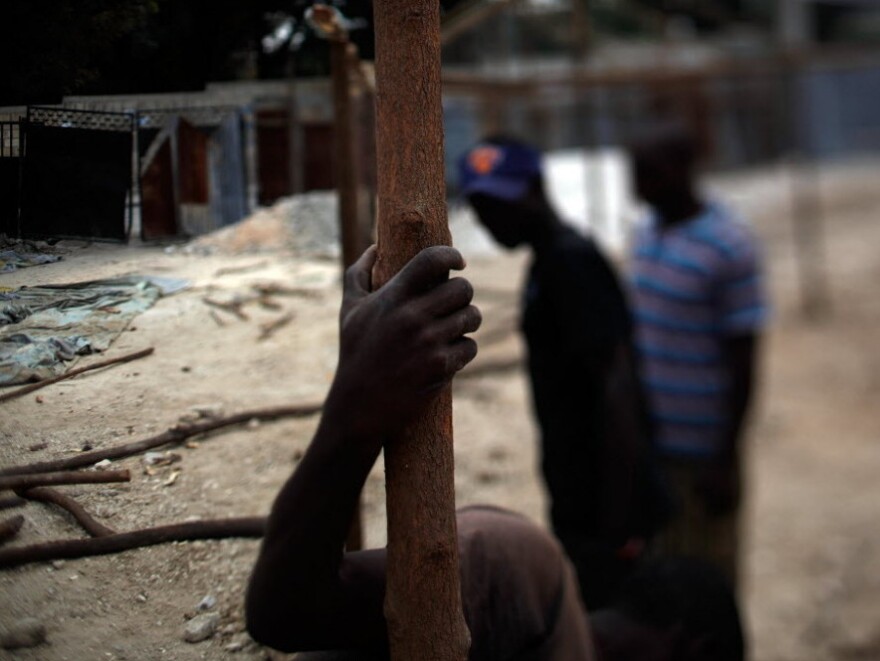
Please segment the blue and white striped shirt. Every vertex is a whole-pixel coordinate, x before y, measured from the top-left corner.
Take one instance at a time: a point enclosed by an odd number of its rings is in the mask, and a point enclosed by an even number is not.
[[[722,355],[724,338],[739,334],[754,333],[763,327],[768,317],[757,247],[749,228],[716,203],[709,203],[702,213],[690,220],[668,228],[661,228],[655,218],[651,219],[636,233],[631,286],[637,344],[641,357],[642,377],[655,428],[658,448],[663,455],[712,457],[718,450],[727,421],[726,402],[728,379]]]

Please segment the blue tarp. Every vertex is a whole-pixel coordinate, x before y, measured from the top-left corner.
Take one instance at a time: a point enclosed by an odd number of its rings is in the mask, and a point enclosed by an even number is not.
[[[64,372],[76,356],[105,350],[138,314],[150,308],[160,296],[176,292],[186,286],[185,281],[143,276],[130,276],[120,278],[71,284],[21,288],[14,290],[0,290],[0,387],[53,377]]]

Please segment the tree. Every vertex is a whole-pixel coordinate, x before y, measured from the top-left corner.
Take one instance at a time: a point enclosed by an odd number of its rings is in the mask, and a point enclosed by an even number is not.
[[[95,64],[100,55],[124,36],[143,26],[157,8],[156,0],[89,0],[81,2],[74,0],[8,0],[4,2],[0,32],[0,105],[5,105],[59,101],[62,95],[76,92],[100,79],[102,74]]]

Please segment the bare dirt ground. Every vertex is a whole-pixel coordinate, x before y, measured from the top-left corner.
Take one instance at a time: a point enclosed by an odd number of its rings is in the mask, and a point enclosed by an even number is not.
[[[810,323],[801,317],[785,175],[771,170],[717,178],[717,187],[752,215],[765,242],[776,316],[765,349],[761,402],[751,429],[745,603],[756,661],[880,659],[880,416],[876,410],[880,397],[880,301],[875,288],[880,278],[880,194],[876,189],[880,167],[874,165],[828,169],[822,180],[833,313]],[[105,354],[109,357],[153,345],[157,353],[146,359],[88,374],[0,405],[0,466],[74,455],[86,445],[106,447],[152,435],[173,425],[195,405],[220,404],[225,412],[321,399],[335,368],[339,272],[333,260],[309,259],[284,252],[200,255],[151,247],[71,246],[63,262],[3,275],[2,286],[69,282],[134,273],[185,277],[193,285],[141,314]],[[0,633],[25,616],[44,622],[49,641],[37,648],[0,652],[0,657],[25,661],[253,659],[277,658],[248,640],[242,618],[242,592],[257,549],[256,541],[229,540],[171,544],[102,557],[0,570]],[[139,456],[113,463],[134,473],[130,484],[64,487],[108,525],[122,531],[198,518],[263,515],[308,443],[317,418],[243,426],[175,450],[183,460],[148,476]],[[535,467],[534,432],[523,369],[516,368],[459,380],[454,390],[458,504],[489,502],[520,510],[543,522],[544,497]],[[485,320],[477,364],[518,357],[523,351],[515,332],[519,286],[526,261],[524,254],[482,255],[472,255],[468,268]],[[27,519],[15,545],[83,535],[77,526],[57,509],[33,503],[19,510]],[[248,294],[255,282],[310,289],[309,295],[275,296],[281,310],[246,305],[247,321],[209,307],[202,299]],[[363,495],[368,544],[384,543],[384,488],[381,464],[372,472]],[[211,639],[195,644],[183,642],[184,624],[207,594],[215,598],[221,626]],[[291,312],[293,322],[261,342],[260,326]]]

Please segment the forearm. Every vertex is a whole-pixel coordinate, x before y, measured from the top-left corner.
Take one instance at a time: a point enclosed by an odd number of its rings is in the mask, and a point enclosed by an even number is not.
[[[362,438],[351,411],[339,410],[332,393],[313,441],[296,470],[277,496],[270,515],[260,555],[250,582],[247,604],[249,626],[279,647],[309,647],[341,628],[337,619],[343,615],[352,597],[346,593],[343,546],[357,503],[359,494],[381,448],[381,438]],[[276,636],[280,631],[285,637],[282,646]]]
[[[361,489],[385,439],[403,429],[444,385],[476,355],[476,344],[465,335],[478,329],[481,318],[477,309],[470,304],[474,289],[462,278],[448,279],[449,270],[464,268],[462,255],[446,245],[424,249],[378,291],[372,291],[371,274],[377,253],[371,248],[346,272],[344,297],[340,318],[340,355],[338,368],[316,436],[295,472],[279,493],[269,518],[266,535],[249,585],[246,608],[248,628],[254,639],[282,650],[376,648],[388,642],[382,606],[386,579],[386,549],[344,553],[343,547]]]

